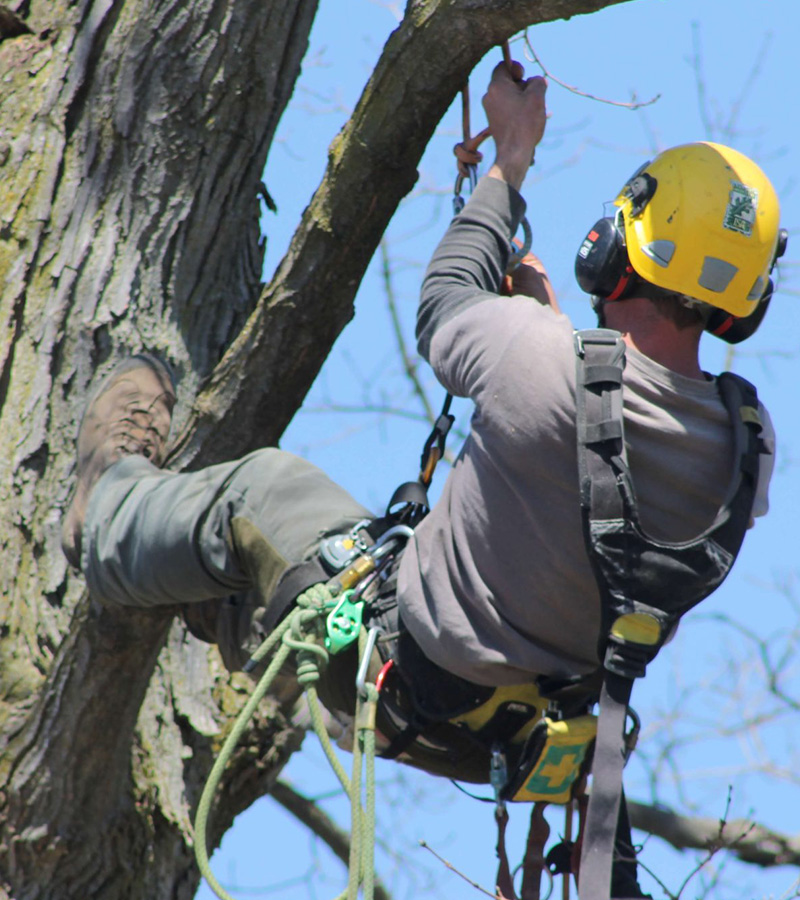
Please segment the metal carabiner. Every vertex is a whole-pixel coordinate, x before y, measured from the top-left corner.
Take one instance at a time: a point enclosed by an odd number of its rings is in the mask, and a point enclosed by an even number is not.
[[[496,810],[496,815],[501,815],[505,810],[506,805],[505,800],[501,797],[508,780],[506,756],[499,743],[494,742],[491,749],[490,770],[490,784],[493,790]]]
[[[408,540],[414,536],[414,531],[411,527],[401,524],[390,527],[387,531],[380,535],[373,545],[367,551],[374,560],[380,559],[394,547],[394,544],[400,540]]]
[[[383,633],[383,629],[378,626],[373,626],[369,630],[363,655],[360,661],[356,677],[356,689],[358,694],[362,699],[366,697],[366,681],[369,665],[379,634]]]
[[[639,716],[633,708],[629,706],[627,710],[627,718],[630,718],[632,724],[630,730],[624,735],[625,753],[625,761],[626,763],[635,749],[638,741],[638,737],[641,729],[641,720]]]
[[[523,230],[523,239],[522,246],[518,248],[512,241],[512,251],[506,269],[506,274],[511,274],[521,263],[524,258],[530,251],[532,244],[532,230],[527,218],[524,215],[520,223]]]
[[[464,179],[464,176],[459,172],[455,180],[453,203],[454,216],[459,214],[467,203],[461,195],[461,191]],[[470,195],[474,192],[478,180],[477,171],[477,165],[473,164],[466,164],[470,186]]]

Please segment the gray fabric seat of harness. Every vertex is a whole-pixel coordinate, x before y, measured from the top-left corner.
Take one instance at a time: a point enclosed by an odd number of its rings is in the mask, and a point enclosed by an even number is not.
[[[633,483],[627,461],[624,437],[622,375],[625,363],[625,346],[620,334],[607,328],[576,332],[576,400],[580,494],[586,545],[601,596],[602,618],[600,650],[604,668],[594,760],[592,786],[581,854],[579,890],[580,900],[611,900],[611,881],[617,825],[622,797],[622,774],[626,757],[625,722],[634,679],[642,677],[667,635],[683,614],[715,590],[731,570],[750,520],[758,476],[759,444],[758,400],[754,387],[743,379],[726,372],[718,378],[718,386],[733,428],[735,466],[725,499],[712,525],[693,540],[673,544],[652,539],[640,527]],[[628,639],[613,626],[634,612],[647,619],[655,629],[655,637],[650,644]]]

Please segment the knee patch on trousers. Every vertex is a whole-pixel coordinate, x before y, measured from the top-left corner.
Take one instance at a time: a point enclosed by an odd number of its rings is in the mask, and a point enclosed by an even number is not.
[[[230,670],[238,670],[268,635],[263,621],[269,618],[269,606],[281,577],[289,567],[289,563],[269,541],[252,521],[241,516],[231,520],[231,542],[240,564],[249,577],[251,586],[247,591],[226,600],[219,611],[218,624],[219,647],[226,665]]]
[[[251,587],[234,597],[213,599],[198,603],[183,605],[182,612],[188,629],[196,637],[209,643],[218,643],[227,667],[238,669],[267,635],[261,623],[278,582],[289,564],[251,521],[237,516],[231,523],[231,543],[241,567],[249,577]]]
[[[280,578],[289,566],[289,563],[250,520],[243,517],[234,517],[231,522],[231,536],[235,552],[243,569],[250,576],[252,585],[259,593],[266,603],[273,594]]]

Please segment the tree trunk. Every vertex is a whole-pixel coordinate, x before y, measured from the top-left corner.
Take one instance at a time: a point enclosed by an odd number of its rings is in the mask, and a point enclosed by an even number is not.
[[[81,579],[68,571],[59,546],[59,526],[74,480],[74,439],[88,388],[122,357],[145,348],[169,360],[180,379],[174,467],[203,465],[278,439],[347,319],[363,272],[398,202],[414,183],[418,161],[437,123],[476,61],[492,46],[528,24],[598,9],[617,0],[411,0],[351,120],[332,146],[328,170],[273,281],[261,292],[263,244],[258,225],[258,186],[276,126],[295,84],[317,0],[18,0],[0,6],[0,542],[3,546],[0,693],[0,895],[27,898],[190,898],[196,889],[191,821],[205,776],[245,692],[245,683],[224,673],[216,653],[187,635],[169,609],[145,613],[100,608],[85,597]],[[263,706],[231,765],[213,821],[214,843],[237,813],[268,788],[303,736],[290,724],[295,692],[290,689]]]

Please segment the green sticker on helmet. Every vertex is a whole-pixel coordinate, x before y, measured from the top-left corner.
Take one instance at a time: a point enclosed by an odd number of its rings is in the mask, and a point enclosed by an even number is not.
[[[751,188],[738,181],[731,181],[731,188],[722,227],[750,237],[752,236],[758,202],[758,189]]]

